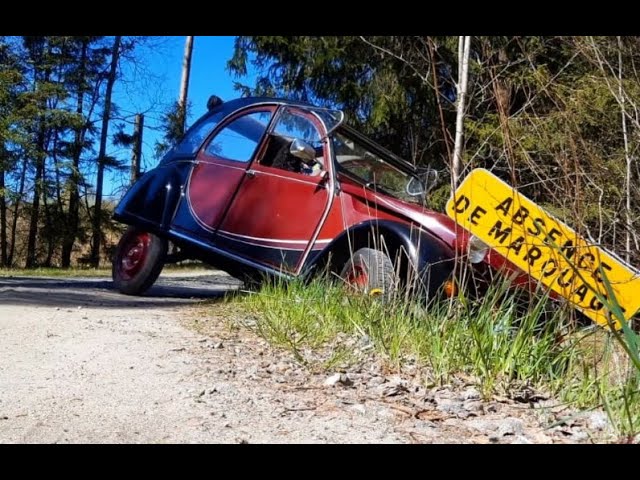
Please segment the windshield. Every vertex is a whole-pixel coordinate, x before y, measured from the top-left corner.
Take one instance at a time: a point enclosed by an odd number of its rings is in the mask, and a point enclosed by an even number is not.
[[[327,130],[327,134],[331,133],[343,123],[345,117],[342,111],[326,109],[316,108],[311,109],[324,123]]]
[[[361,181],[368,187],[391,195],[402,200],[422,205],[423,195],[409,195],[409,183],[419,181],[416,177],[402,171],[380,157],[359,143],[337,132],[333,137],[335,154],[339,171],[345,172]]]

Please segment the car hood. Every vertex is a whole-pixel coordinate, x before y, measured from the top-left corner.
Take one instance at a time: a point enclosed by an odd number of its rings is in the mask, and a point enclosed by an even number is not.
[[[397,199],[393,197],[369,191],[376,203],[383,207],[407,218],[420,225],[454,249],[459,248],[463,245],[468,235],[466,231],[446,215],[436,212],[414,204]]]

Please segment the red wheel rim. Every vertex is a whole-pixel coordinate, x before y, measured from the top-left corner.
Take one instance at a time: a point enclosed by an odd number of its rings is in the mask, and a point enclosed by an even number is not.
[[[365,290],[368,286],[369,282],[369,278],[367,273],[363,267],[358,265],[354,265],[349,271],[346,278],[346,282],[351,286],[359,290]]]
[[[149,234],[145,232],[140,232],[130,236],[123,245],[117,261],[117,269],[121,278],[128,280],[135,276],[140,270],[145,263],[148,255],[151,238]]]

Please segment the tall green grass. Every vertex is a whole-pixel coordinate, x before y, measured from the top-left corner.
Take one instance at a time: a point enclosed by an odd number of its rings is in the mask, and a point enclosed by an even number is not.
[[[628,375],[634,370],[613,334],[598,328],[575,330],[565,311],[557,309],[552,314],[547,310],[548,299],[540,297],[525,309],[504,285],[492,287],[482,302],[475,302],[460,296],[454,302],[444,301],[425,305],[418,298],[408,301],[400,294],[398,300],[382,301],[350,293],[342,285],[318,279],[309,282],[267,282],[260,291],[240,300],[257,317],[256,330],[267,340],[291,350],[298,360],[312,368],[344,366],[358,361],[357,339],[369,338],[376,353],[385,360],[390,368],[398,368],[409,360],[422,368],[422,378],[427,386],[446,384],[459,375],[473,378],[485,396],[511,394],[521,390],[523,386],[554,396],[561,402],[583,409],[605,408],[620,435],[633,435],[640,430],[640,404],[637,394],[637,375]],[[351,343],[336,340],[347,337]]]

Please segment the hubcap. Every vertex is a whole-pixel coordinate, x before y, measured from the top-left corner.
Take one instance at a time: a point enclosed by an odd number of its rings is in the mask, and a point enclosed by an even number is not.
[[[145,232],[146,233],[137,233],[130,238],[123,247],[119,262],[118,263],[118,269],[121,276],[126,279],[130,279],[137,274],[144,264],[147,257],[151,238],[149,234]]]
[[[354,265],[350,270],[347,276],[346,281],[347,283],[358,290],[364,290],[368,287],[369,279],[367,272],[360,265]]]

